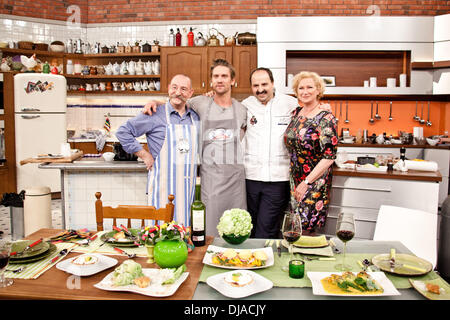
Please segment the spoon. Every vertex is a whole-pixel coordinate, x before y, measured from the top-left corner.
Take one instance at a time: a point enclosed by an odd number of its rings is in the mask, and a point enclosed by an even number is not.
[[[381,118],[381,117],[378,113],[378,101],[376,101],[376,111],[375,118],[376,120],[380,120]]]
[[[418,121],[420,120],[420,118],[417,113],[418,111],[418,101],[416,101],[416,106],[415,117],[414,115],[413,120]]]
[[[348,101],[346,101],[346,118],[344,122],[347,123],[349,123],[348,116]]]
[[[340,121],[339,120],[339,118],[337,116],[337,101],[335,101],[335,110],[336,122]]]
[[[428,101],[428,112],[426,125],[429,126],[433,125],[432,124],[430,120],[430,101]]]
[[[373,101],[371,101],[371,116],[369,120],[370,123],[374,123],[373,114]]]
[[[421,117],[419,121],[422,125],[423,123],[424,125],[425,121],[423,117],[423,115],[424,103],[422,102]]]
[[[391,121],[393,120],[392,115],[392,101],[390,101],[390,112],[388,120]]]

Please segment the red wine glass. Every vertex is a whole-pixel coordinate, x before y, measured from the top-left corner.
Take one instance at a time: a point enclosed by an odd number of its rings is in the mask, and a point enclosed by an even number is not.
[[[351,266],[345,263],[346,253],[346,246],[347,242],[353,238],[355,234],[355,225],[354,218],[353,214],[349,213],[339,213],[338,218],[336,229],[336,234],[339,239],[344,243],[344,247],[342,263],[336,265],[335,268],[341,271],[351,271]]]
[[[302,231],[301,218],[299,214],[287,212],[284,217],[282,227],[282,233],[283,237],[289,244],[289,248],[290,256],[289,261],[292,261],[292,255],[293,243],[297,241],[301,237]],[[285,271],[289,271],[289,263],[288,261],[288,265],[281,268]]]

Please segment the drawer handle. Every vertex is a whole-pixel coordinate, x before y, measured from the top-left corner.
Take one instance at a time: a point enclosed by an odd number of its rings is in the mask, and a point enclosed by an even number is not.
[[[24,119],[28,119],[27,120],[31,119],[35,119],[40,117],[40,115],[24,115],[20,116]]]
[[[384,192],[390,192],[393,190],[389,189],[373,188],[367,188],[357,187],[359,188],[354,187],[350,187],[340,186],[332,185],[332,188],[340,189],[357,190],[371,191]]]

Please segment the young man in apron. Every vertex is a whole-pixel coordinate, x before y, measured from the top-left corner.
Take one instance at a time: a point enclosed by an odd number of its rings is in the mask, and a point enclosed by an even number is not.
[[[197,174],[197,165],[199,145],[198,140],[199,136],[199,116],[190,108],[186,106],[186,101],[192,96],[193,92],[190,79],[184,75],[176,75],[172,79],[168,87],[169,100],[152,116],[141,114],[129,120],[117,130],[116,135],[126,152],[134,154],[143,159],[149,171],[147,184],[148,204],[158,208],[166,206],[170,193],[175,196],[174,220],[185,226],[190,226],[190,208],[194,197],[195,181]],[[145,134],[149,150],[147,152],[135,138]]]
[[[243,162],[242,140],[245,132],[246,120],[246,110],[243,105],[231,97],[231,89],[235,82],[235,71],[233,66],[223,59],[216,59],[211,66],[211,75],[214,97],[198,96],[189,100],[188,105],[199,114],[202,125],[201,141],[202,145],[200,150],[201,158],[200,174],[201,178],[202,200],[206,207],[206,235],[218,236],[217,225],[224,211],[233,208],[246,209],[245,172]],[[149,114],[158,110],[159,101],[149,101],[142,112]]]

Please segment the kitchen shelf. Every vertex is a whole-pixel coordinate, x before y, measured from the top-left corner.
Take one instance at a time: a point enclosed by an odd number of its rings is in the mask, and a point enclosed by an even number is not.
[[[421,61],[411,62],[411,69],[414,70],[418,70],[435,69],[446,68],[450,68],[450,60],[446,61],[434,61],[436,62],[431,61],[427,61],[419,62]]]
[[[77,59],[100,58],[137,57],[149,57],[156,56],[156,57],[160,56],[160,52],[152,52],[130,53],[111,53],[89,54],[81,54],[60,52],[42,51],[37,50],[19,49],[4,48],[0,48],[0,50],[6,53],[29,55],[36,54],[36,56],[50,56],[63,58],[63,57],[71,59]]]
[[[156,56],[156,57],[160,56],[160,52],[142,52],[140,53],[111,53],[91,54],[82,54],[83,59],[84,58],[108,58],[127,57],[149,57]]]
[[[115,91],[111,90],[101,91],[88,91],[82,90],[84,91],[78,91],[71,90],[67,91],[68,96],[69,95],[149,95],[160,94],[163,92],[159,91],[126,91],[128,90],[122,91]]]
[[[63,75],[67,78],[82,79],[127,79],[154,78],[158,78],[158,79],[162,76],[158,75],[79,75],[65,74]]]
[[[36,56],[43,56],[58,57],[63,58],[64,54],[64,53],[45,51],[33,50],[21,49],[1,48],[0,49],[4,53],[8,53],[26,55],[31,55],[36,54]]]

